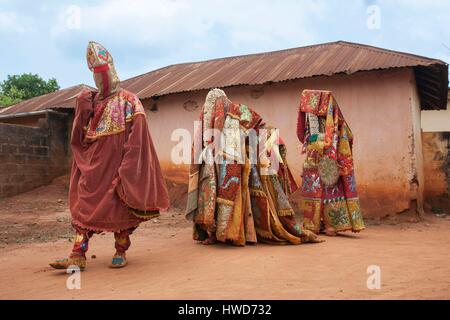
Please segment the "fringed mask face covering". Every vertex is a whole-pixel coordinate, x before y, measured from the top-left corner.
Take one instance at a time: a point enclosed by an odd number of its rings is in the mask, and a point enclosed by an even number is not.
[[[101,45],[95,42],[89,42],[87,49],[87,61],[89,69],[94,73],[94,80],[97,87],[99,91],[99,97],[102,99],[108,97],[108,96],[117,92],[119,88],[119,83],[120,81],[118,77],[113,63],[113,59],[109,52]]]

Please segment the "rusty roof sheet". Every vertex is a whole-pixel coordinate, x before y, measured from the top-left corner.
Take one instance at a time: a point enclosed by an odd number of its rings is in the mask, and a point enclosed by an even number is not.
[[[210,89],[216,87],[222,88],[241,85],[256,85],[319,76],[331,76],[337,74],[351,74],[362,71],[409,67],[417,68],[416,73],[418,80],[419,93],[422,99],[423,108],[437,109],[442,108],[446,104],[448,83],[448,65],[442,61],[419,56],[360,44],[339,41],[335,42],[272,52],[217,59],[200,62],[186,63],[172,65],[123,81],[121,86],[137,94],[141,99],[183,92]]]
[[[0,109],[0,117],[13,114],[34,112],[48,109],[71,108],[75,108],[75,98],[83,89],[87,88],[93,90],[94,88],[83,84],[71,87],[29,99],[21,102],[12,106]]]
[[[360,44],[339,41],[335,42],[271,52],[217,59],[200,62],[186,63],[172,65],[135,77],[126,80],[121,83],[122,87],[135,93],[142,99],[190,91],[210,89],[216,87],[223,88],[241,85],[257,85],[318,76],[331,76],[337,74],[351,74],[362,71],[379,70],[395,68],[414,67],[422,108],[427,109],[445,109],[448,97],[448,65],[442,61],[405,53],[388,50]],[[0,109],[0,116],[50,109],[63,108],[73,108],[75,104],[75,97],[85,88],[93,88],[83,84],[30,99],[9,107]]]

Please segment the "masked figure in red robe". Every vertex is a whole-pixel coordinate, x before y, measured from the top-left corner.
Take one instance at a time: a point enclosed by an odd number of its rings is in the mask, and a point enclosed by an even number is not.
[[[166,210],[169,206],[168,195],[156,153],[150,135],[143,107],[137,95],[120,88],[112,57],[106,49],[98,43],[90,42],[87,49],[87,60],[89,68],[94,74],[94,78],[98,91],[85,90],[77,97],[77,101],[71,139],[73,162],[70,180],[69,200],[73,226],[76,232],[73,249],[68,259],[58,260],[49,265],[57,269],[64,269],[73,264],[84,270],[86,264],[86,255],[89,240],[95,233],[114,232],[116,252],[112,260],[111,267],[123,267],[127,265],[126,252],[130,245],[130,236],[140,223],[159,215],[160,210]]]

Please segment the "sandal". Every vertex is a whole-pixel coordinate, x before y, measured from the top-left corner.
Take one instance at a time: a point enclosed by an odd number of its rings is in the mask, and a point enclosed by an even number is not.
[[[122,268],[128,265],[128,261],[127,261],[126,257],[116,253],[113,257],[112,260],[111,265],[110,263],[110,268]]]
[[[71,266],[75,266],[79,267],[80,270],[84,270],[86,266],[86,258],[84,257],[69,257],[71,258],[62,259],[54,261],[48,264],[53,268],[59,270],[67,269]]]

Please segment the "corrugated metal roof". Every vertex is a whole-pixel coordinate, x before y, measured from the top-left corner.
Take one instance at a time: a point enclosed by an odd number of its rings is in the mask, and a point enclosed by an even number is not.
[[[414,67],[422,108],[427,109],[446,109],[448,94],[448,65],[440,60],[353,43],[340,41],[336,42],[270,52],[217,59],[200,62],[186,63],[171,65],[121,82],[122,87],[135,93],[142,99],[183,92],[209,89],[217,87],[222,88],[241,85],[257,85],[318,76],[330,76],[338,74],[351,74],[362,71],[409,67]],[[48,109],[65,108],[73,108],[75,104],[75,97],[85,88],[92,88],[86,85],[79,85],[30,99],[7,108],[0,109],[0,116]]]
[[[2,116],[21,113],[26,113],[48,109],[71,108],[75,108],[75,98],[84,88],[94,89],[91,87],[83,84],[59,90],[54,92],[29,99],[21,102],[12,106],[0,109],[0,117]]]
[[[171,65],[121,82],[123,87],[138,94],[141,99],[183,92],[210,89],[216,87],[222,88],[241,85],[254,85],[320,76],[331,76],[337,74],[351,74],[362,71],[409,67],[415,67],[418,81],[418,85],[423,107],[434,109],[442,108],[446,105],[448,82],[448,65],[442,61],[405,53],[358,44],[341,41],[330,43],[271,52],[217,59],[200,62],[186,63]]]

